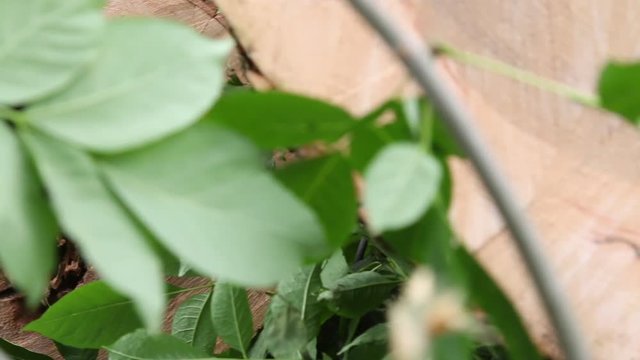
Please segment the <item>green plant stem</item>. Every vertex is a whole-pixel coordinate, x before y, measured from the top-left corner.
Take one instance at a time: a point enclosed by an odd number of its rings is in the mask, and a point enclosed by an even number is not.
[[[467,65],[492,72],[537,88],[549,92],[587,107],[597,108],[601,108],[599,98],[594,95],[550,79],[542,77],[534,73],[491,58],[486,57],[473,53],[461,50],[447,44],[439,44],[433,47],[435,54],[442,54],[452,59]]]
[[[432,144],[433,130],[435,118],[435,115],[433,107],[427,104],[422,104],[420,111],[420,142],[423,149],[428,152],[432,152]]]
[[[9,107],[0,105],[0,119],[7,120],[19,126],[26,126],[27,122],[25,115],[21,111],[15,110]]]
[[[513,236],[515,243],[534,282],[548,316],[555,329],[562,349],[568,360],[589,360],[590,356],[567,302],[557,280],[554,276],[532,225],[515,199],[514,193],[478,131],[473,126],[473,122],[470,115],[456,96],[454,91],[434,66],[434,59],[418,37],[402,29],[373,2],[366,0],[349,0],[358,13],[377,31],[403,63],[412,76],[429,96],[445,124],[470,159],[488,191],[494,200]]]

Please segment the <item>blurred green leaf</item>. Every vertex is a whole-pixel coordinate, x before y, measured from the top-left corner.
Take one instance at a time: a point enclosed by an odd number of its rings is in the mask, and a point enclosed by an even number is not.
[[[72,347],[56,342],[55,345],[59,352],[62,356],[64,360],[96,360],[98,356],[98,349],[80,349]]]
[[[0,247],[0,262],[4,271],[11,280],[27,297],[29,305],[33,306],[37,304],[46,291],[55,264],[57,225],[54,217],[46,201],[45,194],[29,158],[24,152],[19,140],[5,123],[0,122],[0,200]]]
[[[173,317],[172,332],[173,336],[182,340],[193,347],[207,354],[211,354],[215,346],[217,335],[213,325],[211,311],[211,300],[210,302],[211,293],[193,295],[181,304]]]
[[[598,91],[600,98],[601,106],[608,110],[618,114],[637,125],[640,120],[640,62],[630,63],[610,62],[604,68],[601,73],[598,86]]]
[[[208,117],[246,136],[259,146],[267,149],[296,147],[320,140],[331,142],[337,140],[355,125],[355,119],[342,109],[321,101],[297,95],[273,91],[264,92],[236,91],[227,94],[220,98]]]
[[[92,158],[83,152],[47,136],[36,133],[25,132],[22,135],[34,159],[38,170],[49,192],[54,210],[65,233],[79,246],[83,256],[96,268],[101,277],[116,290],[132,298],[139,313],[148,327],[155,330],[160,330],[165,303],[163,295],[162,266],[148,242],[143,231],[135,223],[103,184]],[[59,341],[68,345],[74,344]]]
[[[466,333],[446,333],[435,337],[431,343],[433,360],[462,360],[471,359],[471,355],[473,350],[473,344]],[[521,358],[525,360],[530,358]]]
[[[172,336],[164,334],[154,335],[150,335],[142,330],[138,330],[121,338],[114,344],[106,347],[109,353],[109,360],[181,360],[194,359],[203,360],[214,359],[213,357],[209,357],[204,353],[188,345],[181,340]]]
[[[325,254],[328,248],[322,228],[311,211],[299,200],[278,183],[263,167],[259,151],[241,137],[210,122],[204,122],[164,141],[137,151],[103,159],[102,167],[115,192],[163,244],[197,272],[219,279],[231,281],[248,286],[268,286],[298,270],[312,254]]]
[[[281,170],[276,173],[279,180],[303,201],[313,209],[323,225],[329,241],[334,248],[340,247],[353,231],[358,216],[356,197],[350,166],[339,154],[332,156],[296,163]]]
[[[466,276],[466,289],[471,301],[479,306],[487,312],[492,323],[501,331],[511,355],[515,359],[541,359],[538,350],[532,342],[518,313],[503,292],[481,266],[467,251],[463,246],[457,248],[455,255],[458,262],[463,269]]]
[[[97,56],[104,25],[104,18],[102,14],[103,1],[89,0],[67,0],[62,3],[57,0],[31,0],[27,1],[0,1],[0,81],[0,104],[20,105],[45,96],[69,83],[73,78],[86,64]]]
[[[62,92],[28,109],[26,115],[34,126],[50,134],[89,149],[102,152],[120,151],[149,143],[186,128],[196,122],[218,96],[224,83],[223,69],[226,57],[232,46],[229,40],[214,41],[206,38],[188,27],[177,23],[156,19],[112,19],[107,26],[106,41],[102,49],[100,58],[81,77]]]
[[[368,346],[372,344],[381,343],[386,344],[388,340],[388,329],[386,323],[382,323],[374,326],[368,329],[342,348],[338,354],[341,355],[349,351],[354,348],[361,346],[366,345]]]
[[[347,263],[342,250],[338,250],[328,259],[324,263],[320,275],[321,280],[322,284],[325,288],[330,288],[334,287],[337,281],[348,273],[350,269],[348,263]]]
[[[224,342],[233,348],[242,352],[245,359],[253,334],[253,323],[252,314],[249,305],[246,290],[228,283],[218,282],[215,286],[211,302],[211,314],[214,327]]]
[[[130,300],[114,291],[102,281],[96,281],[80,287],[65,296],[48,309],[42,316],[26,326],[24,330],[37,332],[65,345],[81,349],[88,348],[98,348],[112,343],[123,335],[143,326]]]
[[[365,173],[365,183],[364,206],[369,218],[369,225],[376,234],[384,231],[400,229],[417,221],[429,207],[436,196],[442,176],[442,170],[437,160],[423,151],[416,145],[408,143],[391,144],[379,153],[367,169]]]
[[[389,124],[382,126],[378,126],[372,123],[368,123],[360,125],[352,132],[350,156],[350,161],[355,168],[361,172],[365,170],[369,164],[378,153],[381,150],[387,145],[395,142],[411,140],[411,135],[405,123],[400,120],[397,120]]]
[[[298,354],[301,353],[308,342],[307,330],[301,314],[299,310],[285,302],[283,302],[275,307],[272,305],[266,319],[264,333],[266,345],[271,355],[276,358],[293,359],[298,358]]]
[[[334,286],[319,295],[319,299],[326,301],[329,307],[336,313],[341,316],[349,318],[357,318],[378,307],[388,298],[392,290],[397,287],[401,280],[395,277],[380,274],[373,271],[365,271],[347,275],[335,282]]]
[[[0,359],[4,359],[5,354],[9,359],[16,360],[53,360],[49,357],[38,353],[35,353],[11,343],[3,339],[0,339]]]

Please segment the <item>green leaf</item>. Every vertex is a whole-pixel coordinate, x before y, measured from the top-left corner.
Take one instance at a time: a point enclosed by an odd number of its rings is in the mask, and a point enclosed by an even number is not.
[[[389,145],[376,157],[365,173],[365,183],[364,206],[369,217],[369,224],[375,233],[402,228],[415,222],[429,207],[436,196],[442,175],[442,171],[437,160],[430,155],[425,153],[415,145],[407,143]]]
[[[0,230],[0,262],[6,274],[11,280],[27,297],[30,305],[36,305],[46,290],[55,262],[57,227],[54,217],[46,201],[44,192],[31,163],[21,146],[20,142],[5,123],[0,122]]]
[[[267,346],[273,355],[277,357],[289,357],[305,347],[309,341],[317,336],[322,325],[332,314],[318,298],[322,290],[322,285],[320,277],[320,266],[316,265],[303,268],[291,277],[280,282],[276,290],[277,294],[272,299],[263,332],[266,337]]]
[[[406,124],[399,120],[397,120],[389,124],[382,126],[370,123],[363,124],[353,131],[352,135],[350,155],[350,160],[353,166],[360,171],[363,172],[378,153],[381,150],[387,145],[397,141],[406,141],[411,140],[411,135]]]
[[[16,105],[27,103],[47,95],[67,84],[89,61],[96,57],[104,24],[102,12],[103,1],[89,0],[67,0],[63,2],[56,0],[30,0],[28,1],[0,1],[0,77],[0,103]]]
[[[242,352],[245,358],[253,335],[253,325],[252,314],[249,305],[246,290],[236,286],[226,283],[218,282],[215,286],[211,303],[211,312],[213,324],[222,340],[231,347]]]
[[[144,233],[134,222],[102,183],[92,158],[83,152],[47,136],[36,133],[24,132],[22,136],[35,161],[38,170],[49,192],[55,212],[64,231],[80,248],[83,255],[97,270],[101,277],[116,290],[132,298],[146,325],[151,329],[160,330],[165,303],[163,296],[162,265],[149,244]]]
[[[171,334],[197,349],[207,354],[212,353],[216,342],[217,335],[213,326],[211,314],[211,305],[210,303],[211,293],[195,295],[182,303],[174,315]]]
[[[327,237],[332,246],[336,248],[340,247],[353,231],[357,218],[357,206],[355,190],[351,174],[351,169],[347,162],[339,155],[327,157],[296,163],[277,172],[278,179],[314,210],[320,221],[324,226]]]
[[[311,211],[277,182],[264,168],[260,152],[244,139],[209,122],[203,122],[190,129],[164,141],[141,150],[104,159],[103,168],[115,191],[128,206],[163,244],[197,272],[216,278],[248,286],[268,286],[298,270],[308,258],[326,253],[328,248],[323,231]]]
[[[386,343],[388,338],[388,329],[386,323],[382,323],[374,326],[368,329],[367,330],[341,349],[338,355],[341,355],[354,348],[359,346],[368,345],[376,343]]]
[[[322,284],[325,288],[330,288],[334,287],[337,281],[348,273],[350,269],[348,263],[347,263],[342,250],[338,250],[328,259],[324,263],[321,272],[320,276]]]
[[[50,134],[89,149],[101,152],[114,152],[142,145],[159,139],[188,127],[197,121],[219,95],[224,81],[223,69],[226,56],[233,45],[228,41],[214,41],[206,38],[184,25],[157,19],[129,19],[110,20],[107,28],[106,41],[99,60],[79,79],[61,93],[29,108],[26,115],[35,126]]]
[[[350,274],[338,280],[332,288],[320,294],[319,299],[325,300],[332,310],[341,316],[349,318],[357,318],[378,307],[386,300],[393,289],[397,287],[401,280],[397,278],[385,275],[372,271],[365,271],[357,273]]]
[[[64,359],[65,360],[96,360],[98,356],[98,349],[80,349],[67,346],[59,343],[55,343],[56,347]]]
[[[600,77],[598,87],[598,92],[600,96],[601,106],[608,110],[618,114],[636,124],[640,121],[640,62],[630,63],[611,62],[604,67]]]
[[[431,352],[434,360],[466,359],[472,359],[473,344],[468,334],[460,333],[446,333],[434,338],[431,345],[432,349]],[[524,359],[530,359],[530,357],[525,357]]]
[[[47,356],[37,353],[32,352],[26,349],[13,344],[3,339],[0,339],[0,358],[5,359],[4,355],[8,355],[8,359],[19,360],[51,360],[51,358]]]
[[[259,146],[267,149],[295,147],[319,140],[330,142],[337,140],[354,126],[355,120],[344,110],[321,101],[297,95],[278,92],[259,92],[238,91],[223,95],[209,115],[210,118],[246,136]]]
[[[185,343],[181,340],[172,336],[164,334],[154,335],[150,335],[142,330],[138,330],[119,339],[115,344],[106,347],[109,353],[109,360],[180,360],[193,359],[204,360],[213,359],[212,357],[208,357],[205,353],[193,348]]]
[[[504,337],[507,346],[513,359],[541,359],[538,350],[532,342],[518,313],[502,291],[482,267],[467,251],[463,246],[458,247],[455,255],[459,264],[464,270],[466,277],[466,289],[472,302],[484,309],[488,314],[492,324],[499,328]]]

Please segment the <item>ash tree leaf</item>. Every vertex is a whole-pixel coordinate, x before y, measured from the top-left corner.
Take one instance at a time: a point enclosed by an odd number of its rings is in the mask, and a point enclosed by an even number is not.
[[[600,98],[601,106],[608,110],[618,114],[637,125],[640,120],[640,62],[632,63],[611,62],[606,65],[601,73],[598,85],[598,91]]]
[[[363,333],[357,337],[351,342],[343,347],[339,352],[338,355],[341,355],[356,347],[378,343],[386,343],[388,340],[388,329],[386,323],[382,323],[374,326],[368,329]]]
[[[115,19],[108,23],[105,42],[99,59],[81,77],[62,92],[39,103],[27,110],[26,115],[34,126],[49,134],[97,152],[115,152],[143,145],[184,129],[195,123],[219,95],[224,81],[223,66],[232,45],[230,41],[216,41],[205,38],[193,30],[181,24],[155,19],[130,19]]]
[[[0,230],[0,261],[4,271],[14,284],[27,296],[28,302],[32,306],[37,304],[45,292],[55,264],[57,227],[54,217],[46,201],[44,192],[28,156],[24,151],[18,139],[5,123],[0,122]]]
[[[219,282],[215,285],[211,303],[211,316],[214,326],[222,340],[231,347],[242,352],[245,358],[253,335],[253,323],[252,314],[249,305],[246,290],[228,283]]]
[[[327,157],[310,160],[291,165],[277,172],[278,179],[314,210],[320,221],[324,226],[330,244],[335,248],[340,247],[349,236],[355,226],[357,218],[357,201],[349,164],[339,154]]]
[[[163,296],[162,265],[145,235],[103,184],[96,166],[92,158],[81,151],[48,136],[34,132],[23,132],[22,137],[50,194],[54,211],[63,230],[79,247],[83,255],[96,269],[102,278],[117,291],[132,298],[138,311],[148,328],[156,330],[160,329],[165,304]],[[60,341],[68,345],[74,345]]]
[[[217,335],[213,326],[211,314],[211,303],[210,305],[211,292],[208,293],[195,295],[183,302],[174,315],[171,332],[173,336],[181,340],[195,348],[207,354],[212,353],[216,342]]]
[[[31,351],[16,345],[5,340],[0,338],[0,359],[26,360],[52,360],[50,357],[37,353]]]
[[[437,160],[432,156],[421,150],[417,145],[406,143],[388,145],[381,153],[377,155],[365,172],[365,183],[364,206],[369,218],[369,224],[374,233],[380,233],[384,231],[400,229],[415,222],[429,207],[437,194],[442,176],[442,170]]]
[[[266,92],[235,91],[222,96],[210,113],[207,117],[247,137],[260,147],[268,149],[294,147],[321,140],[329,142],[337,140],[355,125],[355,119],[344,110],[321,101],[297,95],[274,91]]]
[[[334,286],[325,291],[319,295],[319,300],[326,301],[327,305],[338,315],[349,318],[358,318],[380,306],[388,297],[392,290],[402,281],[398,278],[387,275],[383,275],[373,271],[364,271],[357,273],[349,274],[335,282]]]
[[[277,182],[264,168],[261,152],[243,138],[210,122],[203,122],[160,143],[129,153],[103,158],[102,167],[113,189],[130,209],[164,245],[197,272],[214,278],[247,286],[269,286],[296,271],[314,254],[326,254],[328,246],[323,230],[312,212],[299,200]]]
[[[96,57],[104,27],[104,19],[102,13],[103,1],[89,0],[67,0],[63,2],[56,0],[31,0],[27,1],[0,1],[0,76],[0,103],[15,105],[27,103],[47,95],[59,89],[71,81],[76,74],[90,61]]]
[[[193,348],[177,338],[166,334],[150,335],[143,330],[138,330],[121,338],[114,344],[106,347],[109,353],[109,360],[177,360],[196,359],[201,360],[214,359],[209,357],[205,353]]]

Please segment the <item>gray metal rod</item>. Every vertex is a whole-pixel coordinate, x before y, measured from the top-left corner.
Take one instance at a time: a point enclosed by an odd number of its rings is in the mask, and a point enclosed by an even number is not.
[[[567,302],[545,256],[536,232],[515,199],[515,195],[490,151],[474,126],[470,115],[447,82],[442,77],[434,65],[433,56],[420,39],[412,33],[405,31],[377,6],[378,2],[369,0],[349,0],[358,13],[376,30],[402,61],[410,73],[427,94],[458,143],[468,156],[496,204],[512,234],[520,254],[535,284],[548,316],[554,327],[561,346],[567,359],[572,360],[590,360],[589,352]]]

